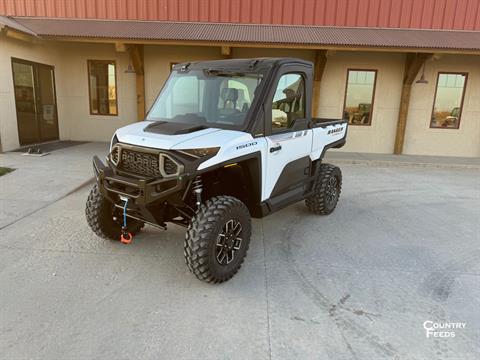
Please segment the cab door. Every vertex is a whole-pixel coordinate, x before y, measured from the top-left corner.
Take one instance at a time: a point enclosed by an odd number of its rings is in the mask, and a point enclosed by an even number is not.
[[[273,208],[282,206],[289,202],[295,201],[302,197],[305,191],[306,181],[309,176],[311,163],[310,156],[312,146],[313,132],[308,126],[310,113],[306,108],[307,101],[306,96],[306,82],[307,76],[305,72],[286,69],[277,76],[273,92],[267,100],[266,108],[266,132],[267,150],[266,173],[264,187],[263,200],[269,199]]]

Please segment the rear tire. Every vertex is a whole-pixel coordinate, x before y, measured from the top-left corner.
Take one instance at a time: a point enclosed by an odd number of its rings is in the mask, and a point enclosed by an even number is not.
[[[116,222],[113,218],[114,216],[114,205],[101,194],[98,188],[98,184],[95,184],[90,193],[87,200],[85,213],[87,222],[90,227],[96,235],[103,238],[120,241],[121,232],[121,226],[120,211]],[[127,227],[129,232],[133,235],[137,234],[143,227],[145,223],[127,217]]]
[[[320,164],[319,174],[315,180],[313,188],[313,193],[305,199],[305,204],[310,211],[316,214],[327,215],[333,212],[337,204],[341,192],[342,178],[342,174],[340,168],[330,164]]]
[[[200,280],[211,283],[222,283],[233,277],[241,267],[248,249],[251,235],[251,219],[247,207],[237,198],[230,196],[216,196],[206,201],[191,221],[188,228],[184,245],[184,252],[186,263],[190,271]]]

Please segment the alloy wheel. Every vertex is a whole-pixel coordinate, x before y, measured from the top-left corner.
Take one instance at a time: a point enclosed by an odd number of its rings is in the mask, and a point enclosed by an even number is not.
[[[236,252],[240,249],[242,241],[242,226],[239,221],[234,219],[229,219],[224,225],[221,232],[218,236],[216,246],[216,256],[217,262],[221,265],[225,266],[229,264],[234,260]]]

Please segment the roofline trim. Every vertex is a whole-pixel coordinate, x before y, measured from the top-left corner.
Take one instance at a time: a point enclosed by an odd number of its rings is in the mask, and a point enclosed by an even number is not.
[[[311,44],[285,43],[276,43],[236,42],[232,42],[204,40],[190,40],[146,39],[99,37],[43,35],[42,38],[46,40],[67,42],[104,43],[109,43],[113,44],[117,43],[150,45],[193,46],[202,46],[217,47],[226,46],[242,48],[282,48],[312,50],[328,50],[351,51],[364,51],[387,52],[405,53],[409,52],[414,53],[431,53],[480,55],[480,49],[444,48],[412,47],[402,47],[361,45]]]

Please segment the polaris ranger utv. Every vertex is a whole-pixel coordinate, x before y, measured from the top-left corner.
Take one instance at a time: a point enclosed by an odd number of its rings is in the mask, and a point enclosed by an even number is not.
[[[346,144],[347,120],[311,118],[312,86],[312,63],[294,58],[265,58],[211,61],[179,64],[174,66],[171,74],[144,121],[135,123],[117,130],[112,139],[106,166],[95,155],[93,164],[96,181],[86,203],[86,218],[93,231],[99,236],[127,243],[141,230],[145,223],[165,229],[168,222],[187,228],[184,249],[187,266],[198,279],[213,283],[228,281],[240,268],[248,249],[251,235],[251,217],[261,218],[290,204],[303,200],[310,211],[317,214],[330,214],[335,208],[340,194],[342,178],[340,168],[321,162],[326,150],[333,147],[338,148]]]

